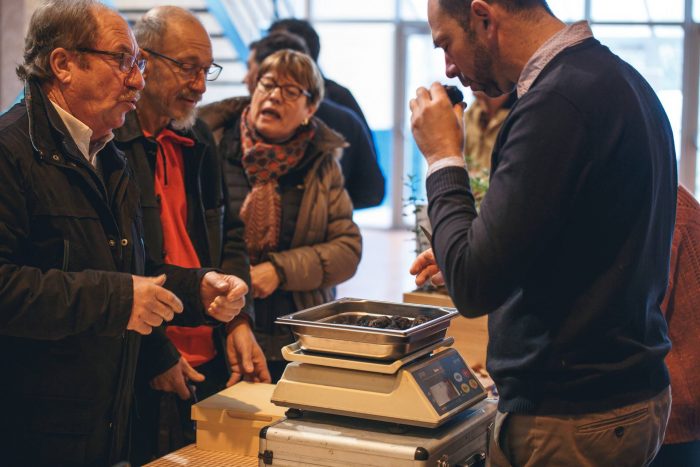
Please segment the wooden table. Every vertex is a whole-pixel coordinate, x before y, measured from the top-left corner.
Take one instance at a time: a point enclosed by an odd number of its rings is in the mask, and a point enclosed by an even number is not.
[[[178,467],[187,466],[228,467],[258,467],[258,457],[249,457],[227,452],[212,451],[208,451],[196,448],[195,444],[191,444],[145,465],[145,467]]]

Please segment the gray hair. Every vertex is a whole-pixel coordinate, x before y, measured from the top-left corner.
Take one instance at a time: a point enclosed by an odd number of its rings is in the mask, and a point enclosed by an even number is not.
[[[307,101],[312,105],[316,105],[324,98],[324,82],[320,71],[311,57],[304,53],[289,49],[284,49],[276,52],[266,58],[260,65],[257,78],[259,79],[267,73],[271,72],[280,76],[284,76],[292,79],[308,91],[311,95]]]
[[[42,82],[47,82],[52,80],[54,76],[50,64],[50,56],[55,49],[60,47],[70,50],[92,46],[98,34],[98,24],[95,14],[98,9],[109,9],[104,5],[94,0],[49,0],[38,8],[32,15],[26,37],[22,64],[17,67],[16,72],[20,80],[26,81],[32,78]]]
[[[133,31],[139,47],[157,50],[161,48],[165,34],[167,30],[167,24],[172,21],[180,21],[197,23],[204,27],[196,16],[186,9],[175,6],[159,6],[150,10],[141,17],[133,26]]]

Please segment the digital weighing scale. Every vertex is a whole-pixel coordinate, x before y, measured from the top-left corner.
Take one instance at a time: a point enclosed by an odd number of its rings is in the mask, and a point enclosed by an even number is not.
[[[362,465],[366,467],[405,466],[483,466],[496,409],[480,382],[456,350],[450,347],[455,339],[445,336],[450,320],[458,314],[455,309],[352,299],[340,300],[278,318],[276,322],[290,326],[299,341],[282,349],[283,356],[289,362],[271,397],[273,404],[289,408],[287,418],[260,430],[259,464],[285,467],[310,465],[334,467]],[[408,324],[405,328],[377,328],[372,325],[378,321],[388,322],[390,317],[392,322]]]
[[[453,338],[446,338],[424,348],[391,362],[374,361],[306,352],[297,343],[283,348],[283,356],[289,363],[275,389],[271,399],[274,404],[297,409],[370,419],[407,425],[435,428],[487,397],[487,393],[477,378],[455,349],[448,348],[453,342]]]

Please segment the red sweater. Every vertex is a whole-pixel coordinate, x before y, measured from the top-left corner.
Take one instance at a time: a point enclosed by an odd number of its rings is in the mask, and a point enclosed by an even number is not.
[[[196,251],[187,231],[187,195],[185,185],[185,173],[182,146],[193,146],[193,141],[166,128],[161,131],[156,138],[158,145],[154,183],[155,193],[161,198],[161,220],[166,263],[188,268],[197,268],[201,267]],[[212,336],[212,328],[208,326],[189,327],[169,326],[165,329],[167,335],[187,362],[195,368],[213,359],[216,353]]]
[[[666,434],[665,444],[672,444],[700,440],[700,346],[698,342],[700,335],[700,204],[684,187],[679,186],[677,198],[677,214],[672,247],[669,286],[662,307],[669,326],[669,332],[673,347],[665,360],[671,374],[672,400],[672,410]]]

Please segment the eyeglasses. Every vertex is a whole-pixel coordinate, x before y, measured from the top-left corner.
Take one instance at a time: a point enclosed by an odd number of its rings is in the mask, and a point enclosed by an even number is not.
[[[120,70],[125,73],[130,73],[136,66],[142,74],[145,70],[147,61],[144,57],[137,57],[124,52],[115,52],[99,50],[88,48],[77,48],[76,51],[84,53],[90,53],[110,56],[118,61]]]
[[[291,84],[283,85],[278,84],[276,81],[270,78],[262,78],[258,80],[257,87],[263,92],[270,95],[276,88],[280,88],[282,97],[286,100],[293,101],[298,99],[303,95],[311,99],[311,93],[296,85]]]
[[[153,55],[169,61],[177,65],[183,75],[189,79],[192,79],[198,76],[200,70],[204,71],[206,81],[213,81],[217,79],[222,71],[222,67],[214,62],[209,66],[201,66],[190,63],[185,63],[147,48],[142,49]]]

